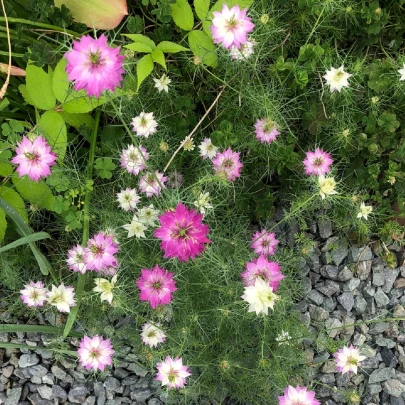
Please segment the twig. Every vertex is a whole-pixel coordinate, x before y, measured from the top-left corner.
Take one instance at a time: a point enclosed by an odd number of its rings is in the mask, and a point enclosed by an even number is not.
[[[273,47],[273,49],[272,47],[270,51],[272,51],[278,48],[279,47],[284,46],[287,41],[290,35],[291,35],[291,31],[289,31],[287,35],[283,41],[279,44]]]
[[[324,84],[322,80],[322,78],[319,72],[318,71],[318,75],[322,86],[322,92],[320,98],[320,100],[322,104],[325,117],[328,119],[329,117],[327,116],[325,106],[322,99],[324,94]]]
[[[11,74],[11,65],[12,61],[11,44],[10,35],[8,23],[8,20],[5,9],[4,2],[5,1],[1,0],[2,8],[5,20],[7,37],[8,45],[8,55],[9,59],[8,62],[8,66],[7,77],[0,91],[0,98],[1,100],[4,96],[6,92],[8,87]]]

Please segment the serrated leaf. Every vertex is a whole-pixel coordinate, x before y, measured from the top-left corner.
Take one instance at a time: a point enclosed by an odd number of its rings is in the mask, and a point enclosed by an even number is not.
[[[183,51],[188,51],[189,49],[175,43],[168,41],[163,41],[158,44],[157,49],[158,49],[165,53],[175,53]]]
[[[50,188],[42,181],[36,182],[31,180],[26,176],[21,178],[17,177],[13,177],[12,181],[20,195],[25,199],[35,206],[39,208],[43,208],[52,211],[55,200]]]
[[[153,61],[159,64],[166,70],[167,70],[165,61],[165,57],[162,51],[158,49],[155,49],[151,54]]]
[[[187,0],[176,0],[176,4],[170,4],[172,17],[176,25],[180,28],[186,31],[192,30],[194,23],[194,18],[192,10],[190,5]]]
[[[152,50],[156,48],[156,45],[154,41],[148,37],[144,35],[140,34],[122,34],[122,35],[127,37],[133,41],[137,43],[141,43],[151,48]]]
[[[40,109],[46,110],[50,110],[54,108],[56,103],[56,98],[53,92],[51,76],[44,71],[44,70],[33,65],[28,65],[26,71],[26,90],[28,94],[28,98],[34,106]],[[26,99],[27,103],[29,101]]]
[[[210,14],[211,13],[215,11],[222,11],[222,7],[225,3],[227,5],[230,10],[233,6],[238,5],[240,9],[248,8],[249,7],[253,4],[253,0],[218,0],[213,6],[210,10]]]
[[[66,72],[67,61],[63,56],[57,65],[54,72],[52,76],[52,81],[53,91],[58,101],[62,103],[65,101],[68,94],[69,88],[69,83],[68,76]]]
[[[56,153],[59,161],[63,161],[66,152],[67,144],[67,132],[66,125],[63,119],[60,114],[54,111],[46,111],[40,118],[38,125],[40,132],[44,135],[52,149],[52,151]]]
[[[95,121],[94,120],[89,114],[85,113],[68,113],[64,111],[59,113],[62,118],[65,122],[73,127],[78,130],[82,127],[90,128],[94,128]]]
[[[4,238],[7,227],[6,214],[3,209],[0,208],[0,242],[2,242]]]
[[[194,0],[194,7],[196,14],[201,21],[205,20],[208,14],[210,4],[210,0]]]
[[[126,45],[123,47],[133,51],[141,53],[150,53],[154,50],[152,48],[145,44],[138,42],[140,43],[134,43]]]
[[[216,51],[216,47],[210,37],[202,31],[194,30],[189,33],[188,38],[189,45],[195,56],[200,57],[203,63],[209,66],[215,67],[217,66],[218,58]]]
[[[28,223],[28,216],[23,199],[21,197],[14,189],[5,186],[1,186],[3,187],[0,187],[0,197],[4,200],[17,211],[26,223]]]
[[[34,105],[34,101],[33,100],[30,96],[27,90],[26,85],[22,84],[18,86],[18,88],[21,94],[26,102],[31,105]]]
[[[140,59],[137,64],[137,90],[138,90],[143,81],[152,73],[154,64],[153,60],[151,55],[146,55]]]

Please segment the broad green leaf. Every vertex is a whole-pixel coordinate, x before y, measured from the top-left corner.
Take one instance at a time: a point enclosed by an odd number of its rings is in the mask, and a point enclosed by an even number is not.
[[[42,208],[52,210],[55,199],[52,193],[50,188],[42,181],[37,182],[30,180],[27,176],[19,178],[20,177],[13,177],[12,181],[20,195],[25,199],[38,208]]]
[[[192,30],[194,23],[194,18],[192,10],[187,0],[176,0],[176,4],[169,4],[172,10],[171,14],[174,21],[177,26],[186,31]]]
[[[175,43],[168,41],[163,41],[158,44],[157,49],[165,53],[175,53],[183,51],[188,51],[189,49]]]
[[[194,7],[196,14],[201,21],[205,20],[208,14],[210,4],[210,0],[194,0]]]
[[[45,232],[38,232],[23,237],[0,248],[0,253],[2,253],[6,251],[17,247],[22,245],[31,243],[48,238],[50,238],[49,234]]]
[[[121,34],[127,37],[137,43],[141,43],[151,48],[152,50],[156,48],[156,45],[154,41],[148,37],[144,35],[140,34]]]
[[[137,64],[137,90],[145,79],[147,77],[152,73],[154,64],[153,65],[153,60],[151,55],[146,55],[140,59]]]
[[[44,135],[52,149],[52,151],[56,153],[59,161],[63,161],[66,152],[67,144],[67,132],[66,125],[61,115],[54,111],[46,111],[40,118],[38,125],[40,132]]]
[[[217,66],[218,58],[216,51],[216,47],[210,37],[202,31],[193,30],[189,33],[188,38],[189,45],[195,56],[200,57],[203,63],[209,66],[215,67]]]
[[[0,208],[0,242],[2,242],[4,238],[7,227],[6,214],[3,209]]]
[[[53,93],[51,76],[42,69],[37,67],[33,65],[28,65],[26,71],[26,89],[28,93],[30,99],[35,107],[45,110],[50,110],[54,108],[56,103],[56,99],[54,93]]]
[[[164,55],[162,51],[158,49],[155,49],[151,54],[153,61],[159,64],[166,70],[167,70],[166,66],[165,59]]]
[[[31,105],[34,105],[34,101],[33,100],[30,96],[27,89],[26,85],[22,84],[18,86],[18,88],[21,94],[26,102]]]
[[[88,97],[84,90],[79,91],[74,91],[70,93],[70,94],[62,105],[63,111],[70,113],[86,113],[91,111],[97,107],[103,104],[108,100],[103,96],[96,98],[93,97],[91,98]],[[112,97],[118,93],[116,92],[110,95]]]
[[[79,129],[84,126],[85,127],[90,128],[94,128],[95,122],[93,118],[89,114],[85,113],[68,113],[64,111],[59,113],[62,118],[65,122],[73,127],[78,130]]]
[[[1,188],[0,186],[0,197],[4,200],[18,212],[26,223],[28,223],[28,216],[23,199],[21,197],[15,190],[6,186],[2,186]]]
[[[137,43],[133,43],[123,46],[126,48],[136,52],[145,53],[150,53],[154,50],[151,47],[145,44],[139,42]]]
[[[67,61],[63,56],[57,65],[55,69],[54,73],[52,77],[52,81],[53,91],[58,101],[62,103],[65,101],[68,94],[69,89],[69,85],[68,76],[66,72]]]
[[[12,156],[12,152],[11,151],[7,149],[3,149],[2,147],[5,143],[0,142],[0,176],[5,177],[10,175],[13,171],[13,167],[9,162]]]
[[[238,5],[240,9],[248,8],[252,5],[254,0],[218,0],[213,6],[210,10],[210,12],[219,11],[221,11],[224,4],[228,6],[229,9],[236,5]]]

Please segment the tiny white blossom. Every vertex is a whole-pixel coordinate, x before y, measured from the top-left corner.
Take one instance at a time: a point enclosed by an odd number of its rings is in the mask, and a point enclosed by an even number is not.
[[[123,225],[122,228],[127,229],[128,233],[127,237],[129,238],[134,236],[138,238],[144,238],[145,236],[144,231],[147,229],[144,224],[140,222],[136,215],[135,214],[131,222],[131,223]]]
[[[283,330],[282,330],[280,335],[279,335],[274,339],[277,341],[279,346],[284,345],[288,345],[290,344],[289,341],[291,338],[288,332],[286,332]]]
[[[125,211],[129,211],[134,210],[134,209],[140,201],[140,198],[135,189],[128,188],[124,190],[117,194],[117,200],[121,208]]]
[[[138,210],[138,217],[139,222],[140,222],[147,226],[154,226],[156,221],[158,220],[159,211],[154,209],[153,203],[148,206],[149,207],[145,207]]]
[[[336,180],[335,182],[334,177],[326,177],[322,175],[321,174],[318,178],[319,192],[321,196],[322,199],[325,199],[326,195],[332,195],[337,194],[336,189],[335,191],[336,184]]]
[[[401,76],[399,80],[401,81],[405,80],[405,62],[403,65],[403,68],[399,70],[398,71],[398,72]]]
[[[344,71],[344,65],[342,65],[342,66],[336,69],[332,67],[331,68],[331,69],[326,71],[326,74],[322,77],[326,80],[326,84],[330,86],[330,91],[332,92],[336,89],[339,93],[343,87],[349,87],[349,85],[348,78],[352,76],[352,75]]]
[[[231,46],[230,51],[231,58],[238,61],[242,61],[248,59],[254,52],[254,47],[257,43],[253,40],[249,40],[243,44],[238,48],[235,46]]]
[[[273,309],[275,303],[280,297],[274,293],[272,287],[265,281],[259,277],[255,281],[254,285],[245,287],[244,294],[241,298],[249,304],[249,308],[248,312],[256,312],[257,316],[261,312],[268,316],[268,308]]]
[[[155,85],[154,87],[158,89],[159,92],[163,91],[168,92],[168,86],[171,82],[171,80],[167,75],[163,74],[160,79],[153,78]]]
[[[364,202],[362,202],[360,206],[360,210],[358,214],[357,213],[357,218],[363,218],[366,220],[368,219],[368,215],[370,215],[372,211],[372,206],[366,206]]]
[[[210,138],[205,138],[203,142],[198,146],[200,150],[200,154],[203,158],[204,160],[207,158],[212,159],[216,156],[218,149],[218,147],[214,146]]]
[[[200,213],[205,214],[206,210],[208,209],[212,209],[213,207],[210,203],[210,197],[209,192],[205,192],[207,193],[200,193],[197,200],[192,203],[196,206]]]
[[[115,286],[117,279],[117,275],[114,275],[110,282],[108,279],[100,278],[95,278],[94,280],[96,285],[97,286],[93,288],[93,291],[102,293],[101,294],[100,296],[101,302],[106,301],[110,304],[112,303],[113,297],[113,290]]]
[[[158,124],[154,118],[153,112],[149,113],[141,112],[140,115],[132,119],[133,131],[137,133],[138,136],[143,136],[147,138],[151,135],[157,131]]]

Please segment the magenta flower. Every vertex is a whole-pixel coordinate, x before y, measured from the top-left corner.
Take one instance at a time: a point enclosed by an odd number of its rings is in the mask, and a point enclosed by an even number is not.
[[[16,151],[17,155],[10,161],[19,165],[17,171],[20,177],[27,175],[32,180],[39,181],[41,177],[48,177],[51,173],[50,166],[56,164],[57,155],[51,151],[51,148],[43,136],[38,136],[32,143],[25,135],[22,140],[17,145]]]
[[[266,142],[269,144],[274,141],[276,140],[276,138],[280,133],[278,130],[277,124],[273,121],[269,119],[264,119],[260,120],[257,120],[255,124],[254,123],[255,129],[256,137],[259,141],[263,143]]]
[[[230,147],[227,150],[221,153],[217,153],[216,157],[212,161],[214,165],[214,169],[217,174],[224,174],[228,180],[233,181],[240,176],[240,172],[243,165],[239,160],[240,152],[233,152]]]
[[[261,255],[270,256],[274,255],[276,247],[279,242],[276,238],[274,233],[268,232],[264,229],[259,232],[254,233],[252,240],[251,248],[253,248],[257,254]]]
[[[67,262],[69,269],[70,269],[75,272],[79,272],[83,274],[85,274],[87,268],[85,260],[85,256],[88,250],[87,248],[83,248],[82,246],[78,245],[69,250],[68,253],[68,257]]]
[[[140,301],[149,301],[152,308],[155,309],[159,304],[162,305],[170,304],[172,297],[172,293],[177,290],[175,284],[175,280],[173,280],[174,273],[170,273],[157,265],[152,269],[142,269],[140,278],[135,282],[141,292],[140,295]]]
[[[183,365],[182,358],[177,358],[173,359],[169,356],[167,356],[164,362],[157,363],[157,367],[158,373],[155,380],[161,381],[163,387],[166,385],[170,388],[183,388],[186,383],[186,378],[190,376],[191,374],[188,367]]]
[[[146,168],[146,162],[149,158],[149,155],[146,149],[140,145],[138,148],[133,145],[128,145],[128,149],[123,149],[120,162],[122,167],[129,173],[136,175],[141,171]],[[142,153],[141,155],[140,150]]]
[[[305,166],[305,173],[308,175],[324,175],[330,171],[330,166],[332,165],[333,161],[330,154],[316,147],[315,152],[307,151],[306,158],[303,162]]]
[[[250,286],[254,285],[257,278],[260,278],[267,282],[272,288],[274,292],[276,292],[281,280],[285,277],[280,270],[280,265],[276,262],[268,261],[265,256],[261,255],[260,257],[246,264],[246,269],[241,275],[243,282],[246,286]]]
[[[106,365],[107,366],[112,365],[112,356],[115,352],[112,348],[111,344],[110,339],[104,339],[96,335],[92,338],[84,336],[80,343],[80,346],[78,350],[79,362],[88,370],[92,369],[96,371],[99,370],[104,371]]]
[[[29,307],[42,307],[47,300],[49,291],[45,288],[43,283],[40,281],[36,282],[30,281],[29,285],[24,285],[25,289],[20,290],[21,295],[20,297],[23,302]]]
[[[353,371],[352,372],[357,375],[357,369],[360,361],[367,359],[365,356],[360,355],[359,350],[352,345],[349,347],[345,346],[337,352],[332,355],[335,357],[336,369],[343,374]]]
[[[202,223],[203,214],[199,214],[195,210],[189,209],[180,202],[174,211],[167,211],[163,214],[159,216],[160,226],[154,233],[155,237],[161,239],[161,248],[165,251],[164,258],[172,257],[173,258],[177,257],[179,261],[187,261],[190,257],[193,259],[205,250],[204,243],[211,243],[207,236],[209,229],[208,225]]]
[[[254,26],[250,18],[246,16],[247,12],[247,8],[240,10],[239,6],[237,5],[229,9],[227,5],[223,5],[221,12],[215,11],[213,13],[214,17],[210,28],[215,43],[222,43],[223,48],[229,48],[232,46],[239,47],[248,41],[247,34],[253,30]]]
[[[284,390],[284,396],[278,396],[279,405],[320,405],[319,401],[315,399],[315,393],[312,391],[307,391],[307,387],[301,387],[297,386],[296,388],[289,386]]]
[[[145,175],[140,178],[139,188],[142,192],[146,193],[147,197],[151,197],[154,195],[159,195],[162,188],[166,188],[164,183],[167,181],[167,177],[163,176],[165,175],[156,170],[154,174],[150,172],[146,173]]]
[[[87,249],[85,255],[85,262],[88,270],[94,270],[98,271],[112,267],[118,267],[118,261],[113,255],[119,251],[119,245],[113,241],[114,236],[100,232],[87,242]]]
[[[122,74],[124,73],[123,64],[124,56],[120,55],[120,47],[114,48],[108,46],[107,41],[107,37],[103,34],[97,40],[88,35],[82,36],[79,41],[73,41],[73,49],[64,55],[68,62],[66,69],[69,81],[75,81],[74,88],[76,90],[84,89],[89,97],[94,96],[98,98],[104,89],[114,91],[116,87],[119,87],[122,80]]]

